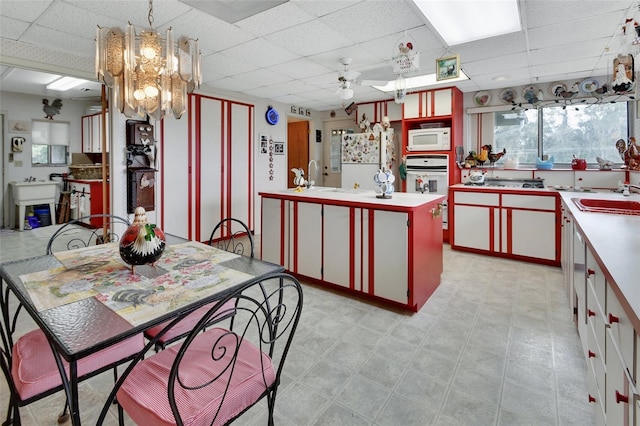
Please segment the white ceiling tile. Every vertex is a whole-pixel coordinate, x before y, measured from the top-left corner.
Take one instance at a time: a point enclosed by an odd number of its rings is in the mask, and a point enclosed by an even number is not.
[[[262,67],[267,67],[279,63],[291,61],[297,58],[295,54],[278,46],[271,44],[263,38],[258,38],[226,50],[223,53],[227,56],[239,62],[245,62]]]
[[[248,32],[261,36],[283,30],[312,20],[315,16],[305,11],[294,3],[289,1],[278,6],[270,9],[262,13],[242,20],[235,23],[238,27],[243,29]]]
[[[341,48],[352,44],[352,41],[333,30],[321,21],[314,21],[294,27],[275,33],[269,35],[264,37],[269,41],[279,46],[284,46],[290,51],[302,56],[308,56]]]
[[[268,67],[268,69],[282,75],[297,79],[323,74],[331,71],[333,69],[322,66],[315,62],[305,58],[301,58],[288,62],[278,64]]]
[[[0,35],[2,38],[6,38],[14,40],[18,40],[26,31],[29,27],[29,23],[15,19],[3,16],[0,16]]]
[[[316,0],[289,0],[302,9],[316,17],[321,17],[326,15],[349,7],[355,4],[362,2],[366,0],[324,0],[320,1]]]
[[[31,43],[50,48],[56,51],[72,52],[79,56],[86,57],[95,57],[95,43],[92,37],[81,37],[37,25],[32,25],[25,33],[20,40],[27,43]]]
[[[629,10],[636,2],[632,0],[590,0],[586,2],[583,0],[538,0],[524,2],[526,10],[527,23],[530,28],[534,28],[576,20],[605,14],[614,12],[623,13]]]
[[[34,22],[54,1],[32,1],[26,2],[23,0],[19,1],[5,0],[0,1],[0,15],[26,22]]]

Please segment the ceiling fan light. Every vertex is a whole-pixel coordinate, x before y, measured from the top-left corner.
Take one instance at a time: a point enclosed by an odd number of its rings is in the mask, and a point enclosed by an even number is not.
[[[345,88],[341,88],[340,91],[339,95],[341,99],[346,100],[351,99],[353,96],[353,89],[346,87]]]

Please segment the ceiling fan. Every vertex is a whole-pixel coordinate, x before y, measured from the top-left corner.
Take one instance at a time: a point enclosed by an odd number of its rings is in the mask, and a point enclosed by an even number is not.
[[[344,66],[344,70],[339,72],[338,78],[339,86],[338,90],[335,93],[340,96],[341,99],[346,100],[353,98],[353,91],[352,86],[353,84],[360,85],[367,85],[371,86],[388,84],[387,82],[368,80],[357,80],[361,73],[356,71],[349,70],[348,66],[352,63],[352,58],[345,57],[340,59],[340,63]]]

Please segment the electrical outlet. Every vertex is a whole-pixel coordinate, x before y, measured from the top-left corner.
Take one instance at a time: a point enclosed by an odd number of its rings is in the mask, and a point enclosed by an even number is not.
[[[15,167],[23,167],[23,161],[19,160],[17,161],[15,161]]]

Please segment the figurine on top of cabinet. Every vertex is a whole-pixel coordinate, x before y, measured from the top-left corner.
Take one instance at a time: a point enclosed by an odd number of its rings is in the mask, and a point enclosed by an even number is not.
[[[359,124],[360,130],[361,128],[361,133],[366,133],[371,131],[370,125],[370,121],[369,120],[363,112],[362,119]]]

